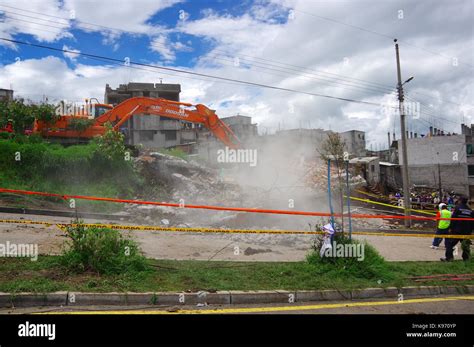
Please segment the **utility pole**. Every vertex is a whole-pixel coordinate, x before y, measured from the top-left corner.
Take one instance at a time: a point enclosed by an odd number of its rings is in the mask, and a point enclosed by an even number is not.
[[[397,87],[398,93],[399,107],[401,130],[402,158],[403,158],[402,169],[403,190],[404,194],[404,211],[406,217],[410,217],[410,213],[411,207],[410,199],[409,182],[408,169],[407,146],[406,141],[407,139],[405,127],[405,115],[403,103],[404,102],[403,85],[413,78],[408,79],[405,83],[402,84],[401,71],[400,66],[399,49],[397,39],[394,39],[396,53],[397,71],[398,83]],[[406,227],[411,227],[411,219],[406,218],[404,223]]]
[[[439,194],[440,202],[442,199],[442,195],[443,197],[442,191],[441,174],[441,170],[439,160],[439,152],[437,152],[438,160],[438,178],[439,190]]]

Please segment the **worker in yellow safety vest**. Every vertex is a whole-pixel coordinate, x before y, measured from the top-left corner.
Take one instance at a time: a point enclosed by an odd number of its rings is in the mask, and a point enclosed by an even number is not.
[[[448,234],[450,224],[450,220],[443,219],[445,218],[451,218],[451,213],[448,209],[447,205],[445,203],[441,203],[440,205],[439,203],[439,210],[437,213],[436,218],[443,218],[438,220],[438,222],[436,234],[439,235]],[[443,238],[437,237],[435,237],[430,248],[434,249],[438,249],[440,244],[441,243]],[[445,244],[446,246],[446,241]]]

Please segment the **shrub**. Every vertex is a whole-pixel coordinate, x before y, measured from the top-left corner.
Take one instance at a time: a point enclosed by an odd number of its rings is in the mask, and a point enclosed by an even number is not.
[[[87,227],[80,223],[71,226],[67,227],[67,234],[70,239],[69,248],[60,258],[60,263],[72,272],[80,272],[93,271],[102,274],[118,274],[132,272],[146,271],[149,267],[145,257],[141,253],[137,243],[129,238],[125,238],[119,231],[111,229]]]
[[[106,130],[104,134],[93,139],[93,143],[98,147],[98,152],[106,158],[111,160],[115,160],[124,161],[125,153],[126,149],[124,145],[124,135],[118,131],[114,131],[110,123],[105,123]]]
[[[80,133],[85,131],[87,129],[94,124],[95,120],[81,117],[72,117],[69,122],[68,127],[68,129],[80,132]]]
[[[364,256],[363,260],[359,260],[355,257],[320,257],[320,250],[323,243],[322,237],[318,237],[313,243],[312,250],[307,257],[307,261],[311,264],[316,265],[318,273],[331,273],[337,276],[347,276],[355,278],[370,279],[375,279],[385,281],[392,279],[393,276],[390,271],[387,263],[383,257],[379,254],[375,248],[366,242],[362,242],[353,239],[351,240],[346,236],[337,232],[334,241],[338,244],[364,244]]]

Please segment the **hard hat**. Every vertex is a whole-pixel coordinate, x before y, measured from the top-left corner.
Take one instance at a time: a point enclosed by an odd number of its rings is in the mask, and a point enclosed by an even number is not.
[[[443,209],[441,208],[448,206],[444,203],[440,203],[439,206],[439,210]]]

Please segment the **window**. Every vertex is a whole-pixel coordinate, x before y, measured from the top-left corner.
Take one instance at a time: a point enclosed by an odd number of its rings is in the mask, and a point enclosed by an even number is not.
[[[141,130],[143,131],[140,131],[140,140],[143,141],[153,141],[154,139],[154,131],[145,130]]]
[[[111,109],[112,108],[101,106],[93,105],[93,109],[94,113],[93,112],[94,118],[96,118],[101,116],[105,113]]]
[[[371,172],[374,172],[375,170],[375,166],[373,165],[369,166],[371,167]]]
[[[168,130],[170,131],[163,131],[165,135],[165,139],[166,141],[170,141],[177,140],[177,131],[173,130]]]
[[[474,151],[473,144],[468,143],[466,146],[467,154],[469,156],[470,156],[474,155]]]
[[[474,165],[468,165],[468,176],[474,176]]]

